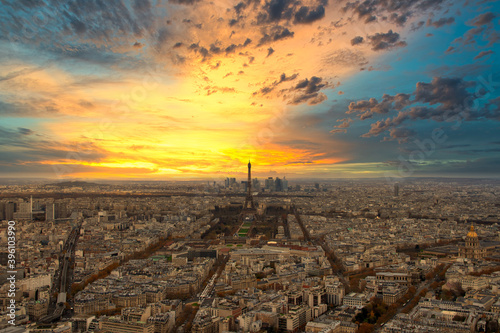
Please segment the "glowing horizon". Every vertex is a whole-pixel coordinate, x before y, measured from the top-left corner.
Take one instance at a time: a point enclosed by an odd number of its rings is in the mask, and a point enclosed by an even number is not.
[[[500,102],[494,58],[498,51],[498,4],[461,3],[442,1],[403,1],[400,7],[343,1],[310,0],[299,3],[286,0],[256,1],[220,1],[209,3],[197,0],[88,2],[84,5],[69,2],[50,4],[48,0],[27,5],[20,2],[1,5],[0,70],[0,140],[0,172],[2,176],[74,179],[200,179],[244,174],[246,161],[251,158],[257,176],[273,175],[306,178],[383,177],[390,173],[405,177],[417,175],[497,176],[498,128]],[[419,158],[419,143],[430,139],[435,128],[442,128],[447,138],[437,143],[431,153]],[[401,173],[401,165],[408,160],[414,170]],[[466,99],[476,105],[473,110],[464,103]],[[474,92],[490,87],[487,95]]]

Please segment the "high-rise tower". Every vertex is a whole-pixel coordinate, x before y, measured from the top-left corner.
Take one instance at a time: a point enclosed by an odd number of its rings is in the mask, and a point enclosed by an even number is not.
[[[255,207],[251,190],[252,189],[251,168],[251,164],[249,160],[248,167],[248,171],[247,190],[248,188],[247,193],[242,213],[255,213],[256,210]]]
[[[248,168],[248,191],[247,196],[251,195],[251,182],[252,184],[251,177],[251,164],[249,159]]]
[[[257,217],[257,210],[256,210],[253,198],[252,191],[251,165],[251,164],[249,160],[248,167],[247,192],[243,208],[239,216],[239,221],[245,220],[247,219],[252,220]]]

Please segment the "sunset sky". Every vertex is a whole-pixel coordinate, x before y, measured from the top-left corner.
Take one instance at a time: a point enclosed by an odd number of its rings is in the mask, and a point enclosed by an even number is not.
[[[500,28],[500,3],[495,1],[391,0],[342,1],[324,0],[239,0],[111,1],[1,0],[0,5],[0,177],[36,177],[60,179],[148,179],[163,180],[206,179],[217,180],[227,176],[243,177],[249,158],[256,177],[318,178],[399,177],[441,176],[448,177],[499,177],[500,161]]]

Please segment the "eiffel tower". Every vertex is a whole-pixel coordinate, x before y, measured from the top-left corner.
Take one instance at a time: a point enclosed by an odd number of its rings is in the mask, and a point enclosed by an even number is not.
[[[243,217],[246,215],[256,214],[257,210],[256,210],[252,194],[252,189],[251,168],[251,164],[249,160],[248,167],[248,174],[247,189],[248,189],[243,208],[241,213],[241,217]]]

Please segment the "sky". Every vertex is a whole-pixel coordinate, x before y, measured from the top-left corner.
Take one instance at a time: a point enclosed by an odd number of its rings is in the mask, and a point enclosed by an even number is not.
[[[494,1],[398,0],[338,1],[330,0],[175,0],[171,1],[137,0],[133,1],[107,0],[0,0],[0,177],[11,178],[179,180],[196,179],[220,180],[226,177],[244,177],[250,159],[254,177],[285,176],[289,179],[365,178],[380,177],[395,181],[410,177],[500,177],[500,70],[498,66],[500,31],[500,2]]]

